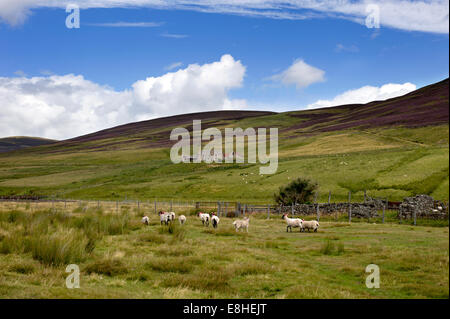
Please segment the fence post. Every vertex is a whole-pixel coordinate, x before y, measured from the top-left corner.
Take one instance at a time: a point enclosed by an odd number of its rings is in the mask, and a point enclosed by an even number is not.
[[[140,212],[140,202],[138,199],[137,203],[138,213]]]
[[[364,190],[364,203],[366,203],[366,190]]]
[[[173,210],[172,206],[173,208],[173,201],[171,198],[170,205],[170,210],[171,212]]]
[[[294,210],[294,205],[292,202],[291,207],[291,214],[294,215],[295,215]]]
[[[331,200],[331,189],[329,192],[328,200],[328,204],[330,204]]]
[[[243,213],[243,217],[245,217],[246,210],[247,206],[247,204],[244,204]]]
[[[319,203],[317,203],[316,211],[317,215],[317,221],[320,221],[320,216]]]
[[[118,212],[118,201],[116,199],[116,212]]]
[[[349,191],[348,200],[348,206],[349,204],[348,213],[349,223],[351,223],[352,215],[351,199],[351,191]]]
[[[267,208],[267,219],[270,219],[270,206],[268,203]]]
[[[385,221],[385,211],[386,207],[388,204],[387,198],[386,197],[385,203],[383,205],[382,221],[383,225]]]
[[[220,216],[220,202],[217,202],[217,215]]]
[[[99,209],[100,204],[99,203],[99,199],[97,202],[97,209]]]
[[[413,213],[414,222],[414,226],[416,226],[417,211],[417,206],[416,206]]]
[[[155,199],[154,204],[154,210],[156,216],[157,213],[157,203]]]

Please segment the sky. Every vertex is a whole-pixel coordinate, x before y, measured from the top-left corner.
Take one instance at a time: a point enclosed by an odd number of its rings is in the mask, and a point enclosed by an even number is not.
[[[353,103],[364,103],[398,96],[449,77],[449,1],[433,1],[283,0],[184,1],[172,0],[82,0],[69,2],[79,6],[80,28],[67,28],[66,20],[73,24],[73,11],[66,12],[67,1],[62,0],[0,0],[0,136],[37,136],[56,139],[66,139],[122,124],[164,116],[194,112],[229,109],[284,111],[310,109]]]

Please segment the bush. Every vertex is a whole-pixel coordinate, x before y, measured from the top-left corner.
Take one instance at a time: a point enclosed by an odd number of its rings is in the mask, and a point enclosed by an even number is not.
[[[274,198],[276,203],[280,205],[287,205],[308,203],[312,201],[315,193],[318,187],[317,183],[314,183],[307,179],[299,178],[294,180],[286,186],[280,187],[278,194],[274,194]]]

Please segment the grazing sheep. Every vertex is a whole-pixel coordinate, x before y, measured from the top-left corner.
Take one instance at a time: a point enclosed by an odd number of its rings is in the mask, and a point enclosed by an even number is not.
[[[163,222],[167,226],[170,221],[170,215],[169,213],[160,211],[159,213],[160,217],[160,222],[162,226]]]
[[[217,228],[220,221],[220,220],[216,215],[215,213],[212,213],[213,216],[211,218],[211,222],[213,227],[216,228]]]
[[[310,229],[313,229],[316,233],[319,227],[319,222],[315,221],[316,220],[310,221],[308,221],[302,220],[302,229],[304,232],[307,228],[309,233]]]
[[[180,224],[183,225],[186,221],[186,217],[184,215],[180,215],[178,219],[179,219]]]
[[[210,215],[206,213],[199,212],[198,215],[200,219],[201,220],[203,225],[208,226],[209,226],[209,223],[211,219]]]
[[[169,214],[169,221],[174,221],[175,219],[175,214],[176,213],[172,212],[167,213]]]
[[[286,221],[287,225],[286,232],[287,232],[290,230],[292,233],[292,227],[297,228],[295,227],[299,227],[299,231],[301,232],[303,228],[302,221],[300,218],[290,218],[289,219],[288,214],[283,214],[282,219],[284,219]]]
[[[144,216],[142,219],[142,223],[146,225],[149,225],[149,217],[148,216]]]
[[[240,229],[244,229],[245,228],[248,234],[249,218],[247,217],[243,217],[245,218],[241,220],[237,220],[233,222],[233,224],[235,228],[236,232]]]

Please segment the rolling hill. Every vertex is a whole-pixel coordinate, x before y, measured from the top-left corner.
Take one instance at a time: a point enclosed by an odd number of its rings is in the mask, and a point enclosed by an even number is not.
[[[35,137],[27,137],[18,136],[14,137],[0,138],[0,153],[5,152],[36,146],[46,145],[51,144],[57,142],[56,140],[47,139]]]
[[[365,189],[373,196],[399,199],[417,193],[430,194],[441,200],[448,200],[448,162],[449,80],[447,79],[397,98],[365,104],[345,105],[328,108],[280,113],[251,111],[219,111],[180,115],[127,124],[56,143],[0,154],[0,195],[23,194],[38,194],[72,198],[112,199],[125,197],[138,199],[163,198],[239,200],[258,202],[271,202],[273,193],[279,186],[298,176],[304,176],[316,180],[320,186],[320,198],[325,199],[330,190],[335,201],[345,200],[349,189],[360,199]],[[169,158],[170,132],[174,127],[185,127],[191,130],[193,119],[202,119],[202,129],[209,127],[279,127],[279,169],[275,175],[258,176],[259,164],[172,164]]]

